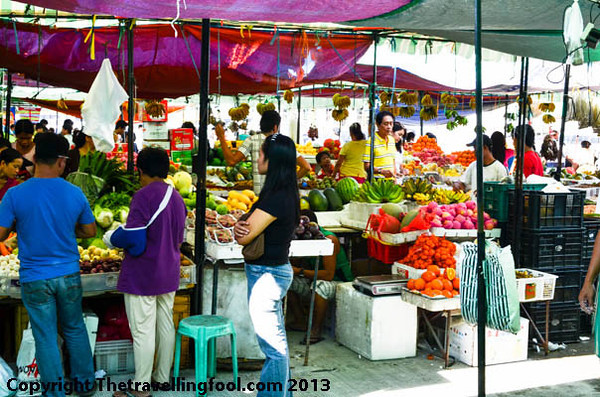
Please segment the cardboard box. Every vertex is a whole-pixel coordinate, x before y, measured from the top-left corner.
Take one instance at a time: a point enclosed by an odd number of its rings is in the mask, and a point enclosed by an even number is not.
[[[356,290],[351,283],[343,283],[337,286],[336,299],[336,338],[338,342],[359,354],[371,360],[395,359],[416,356],[417,334],[417,307],[403,301],[401,295],[384,296],[374,297],[366,295]]]
[[[529,321],[524,318],[520,318],[520,330],[516,335],[509,332],[494,330],[486,327],[486,365],[490,365],[527,360],[529,328]],[[478,355],[477,332],[477,326],[471,326],[461,320],[460,322],[451,326],[450,331],[450,355],[454,357],[458,360],[470,366],[477,366]]]
[[[170,154],[171,145],[169,140],[145,140],[144,143],[144,147],[156,147],[161,148],[165,150]]]
[[[194,140],[193,129],[182,128],[180,129],[173,129],[169,130],[170,139],[171,143],[171,151],[191,151],[194,146]]]
[[[173,162],[182,164],[187,166],[191,166],[192,164],[192,152],[190,151],[172,151],[171,154],[172,160]]]
[[[146,122],[143,124],[145,129],[144,136],[144,141],[165,140],[169,140],[169,131],[167,127],[167,123],[163,122]]]

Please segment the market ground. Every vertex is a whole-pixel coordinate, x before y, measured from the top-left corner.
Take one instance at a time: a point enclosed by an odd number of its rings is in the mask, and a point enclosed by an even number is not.
[[[443,361],[437,358],[429,360],[427,351],[420,348],[416,357],[398,360],[372,361],[363,358],[329,338],[310,348],[310,366],[303,366],[305,347],[299,344],[304,334],[298,332],[288,332],[292,357],[293,375],[296,379],[307,379],[311,388],[313,379],[320,386],[325,384],[323,380],[329,381],[331,390],[327,392],[295,392],[296,396],[361,396],[365,397],[384,396],[477,396],[477,369],[457,362],[450,369],[443,369]],[[593,353],[593,342],[589,341],[567,345],[567,349],[553,352],[547,357],[533,350],[529,350],[529,361],[491,366],[486,367],[487,386],[486,390],[489,396],[600,396],[600,361]],[[258,381],[260,373],[256,371],[245,371],[240,373],[242,384]],[[223,396],[251,396],[257,393],[244,392],[213,392],[208,395]],[[152,396],[194,396],[192,392],[155,392]],[[232,378],[231,372],[222,371],[217,374],[216,381],[229,382]],[[181,375],[191,382],[194,376],[193,370],[184,370]],[[127,381],[130,376],[111,376],[112,381]],[[111,393],[105,391],[95,396],[109,397]]]

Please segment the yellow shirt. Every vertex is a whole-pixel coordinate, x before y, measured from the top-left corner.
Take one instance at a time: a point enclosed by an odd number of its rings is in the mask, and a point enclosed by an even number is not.
[[[351,141],[346,143],[342,148],[340,152],[340,156],[346,156],[340,168],[340,174],[343,176],[366,178],[367,176],[362,159],[365,150],[366,140],[360,141]]]
[[[388,135],[386,140],[380,137],[376,132],[375,136],[374,155],[374,167],[383,170],[389,170],[394,172],[394,162],[396,153],[396,149],[394,139]],[[363,162],[367,163],[370,162],[371,141],[370,140],[366,142],[363,158]]]

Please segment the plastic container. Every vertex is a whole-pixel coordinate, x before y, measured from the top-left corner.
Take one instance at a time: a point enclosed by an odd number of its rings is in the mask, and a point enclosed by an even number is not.
[[[530,271],[534,277],[530,278],[517,278],[516,280],[519,297],[520,302],[528,302],[552,300],[554,297],[556,282],[558,276],[530,269],[525,269],[521,268],[516,270],[521,271]]]
[[[409,244],[394,245],[390,245],[382,243],[372,237],[367,239],[368,256],[387,264],[392,264],[404,257],[408,254]]]
[[[562,228],[583,228],[583,210],[585,198],[585,192],[581,191],[572,191],[568,193],[547,193],[540,191],[523,191],[523,216],[522,221],[524,229],[536,230]],[[514,209],[515,191],[509,191],[509,224],[513,224],[513,220],[515,215]]]
[[[96,342],[95,353],[94,352],[95,358],[96,370],[102,370],[106,371],[107,375],[122,374],[132,373],[135,371],[132,340],[114,340],[112,341],[100,341]]]
[[[521,262],[521,266],[528,267],[547,272],[563,271],[570,270],[581,270],[583,248],[582,245],[584,237],[584,229],[580,228],[578,229],[558,229],[550,231],[539,231],[523,230],[520,240],[520,249],[519,253]]]
[[[576,270],[572,271],[555,272],[554,274],[558,277],[556,281],[553,303],[577,303],[582,284],[582,271]]]
[[[552,303],[550,308],[549,329],[549,340],[555,343],[562,343],[579,342],[580,330],[580,315],[581,311],[578,303]],[[528,310],[537,328],[544,334],[546,319],[546,308],[545,304],[533,304],[528,306]]]
[[[516,189],[514,184],[508,184],[497,182],[484,182],[484,210],[493,218],[501,222],[507,222],[509,213],[508,210],[509,205],[508,198],[508,191]],[[523,190],[542,190],[547,184],[523,184]]]
[[[582,247],[583,247],[582,260],[582,267],[586,270],[588,265],[591,258],[594,245],[597,234],[600,229],[600,219],[596,218],[591,218],[589,219],[584,219],[584,231]]]

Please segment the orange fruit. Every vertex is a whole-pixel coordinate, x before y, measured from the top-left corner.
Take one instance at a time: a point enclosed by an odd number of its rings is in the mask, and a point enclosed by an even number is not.
[[[440,291],[444,289],[444,286],[441,280],[439,279],[435,279],[430,282],[432,290],[440,290]]]
[[[438,266],[434,265],[431,265],[427,267],[427,271],[430,271],[434,273],[436,275],[434,276],[439,276],[441,272],[440,268]]]
[[[422,291],[423,294],[428,296],[433,297],[434,295],[433,296],[433,291],[430,289],[424,289],[426,290]]]
[[[456,270],[453,268],[447,268],[445,271],[445,276],[448,280],[452,281],[456,276]]]
[[[419,278],[414,281],[414,288],[420,291],[424,289],[425,287],[425,281],[421,278]]]
[[[459,277],[458,279],[457,277],[452,280],[453,286],[455,290],[460,291],[460,286]]]
[[[432,295],[430,296],[438,296],[442,295],[442,291],[437,289],[433,289],[432,291]]]
[[[448,280],[444,279],[443,281],[442,279],[443,289],[446,291],[452,291],[454,289],[453,286],[452,282]]]
[[[457,290],[453,290],[452,293],[453,296],[455,296],[459,295],[459,292]]]
[[[453,293],[447,290],[443,290],[445,291],[442,291],[442,295],[447,298],[452,298],[454,296]]]
[[[407,283],[407,288],[411,290],[414,290],[415,288],[415,281],[414,279],[410,279]]]
[[[423,273],[422,278],[424,281],[429,282],[435,279],[436,277],[435,273],[432,272],[428,270]]]

